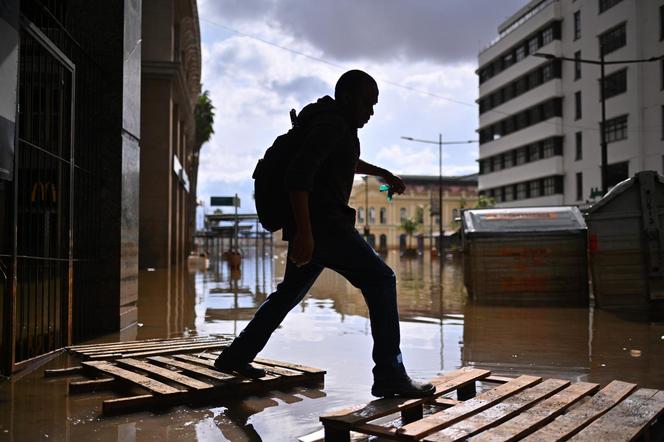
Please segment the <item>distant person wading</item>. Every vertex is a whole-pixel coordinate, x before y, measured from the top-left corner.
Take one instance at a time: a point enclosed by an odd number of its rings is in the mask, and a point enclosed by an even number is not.
[[[369,309],[372,336],[374,342],[372,356],[374,361],[372,394],[379,397],[399,396],[420,397],[434,394],[434,386],[413,381],[408,376],[402,360],[395,274],[373,250],[355,229],[355,210],[348,205],[355,173],[379,176],[385,179],[395,193],[402,194],[406,187],[401,179],[390,172],[361,160],[357,130],[365,125],[374,113],[373,109],[379,99],[377,82],[367,73],[352,69],[340,77],[335,88],[335,99],[326,96],[303,108],[297,118],[297,124],[306,130],[302,144],[285,171],[285,181],[292,210],[292,216],[283,228],[284,240],[288,240],[288,260],[283,280],[261,306],[247,326],[214,362],[217,369],[234,371],[249,377],[256,378],[264,376],[265,372],[250,365],[290,310],[302,300],[325,267],[336,271],[361,290]]]

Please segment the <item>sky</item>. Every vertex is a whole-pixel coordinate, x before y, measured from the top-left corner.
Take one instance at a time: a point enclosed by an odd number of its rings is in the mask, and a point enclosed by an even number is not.
[[[402,136],[436,141],[440,132],[444,141],[477,140],[478,109],[475,101],[478,95],[477,55],[497,34],[497,25],[525,4],[528,0],[198,0],[202,42],[202,88],[209,91],[216,112],[213,137],[202,149],[199,173],[198,198],[204,203],[203,210],[210,213],[210,196],[229,196],[237,193],[241,200],[240,213],[254,213],[252,172],[255,165],[275,138],[290,128],[289,110],[293,108],[298,112],[307,104],[325,95],[332,95],[338,76],[350,69],[363,69],[377,80],[381,92],[371,120],[360,132],[361,159],[389,170],[395,174],[438,174],[438,145],[403,141]],[[463,175],[477,172],[478,143],[444,146],[443,151],[443,175]],[[225,213],[233,208],[222,207]]]

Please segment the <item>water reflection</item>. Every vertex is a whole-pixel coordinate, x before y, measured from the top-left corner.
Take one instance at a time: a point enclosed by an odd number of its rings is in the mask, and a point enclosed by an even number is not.
[[[161,415],[147,412],[112,418],[99,418],[101,400],[111,396],[107,393],[67,397],[65,379],[44,380],[38,372],[0,386],[0,438],[9,434],[9,440],[32,440],[47,434],[59,440],[137,440],[147,433],[151,439],[288,441],[320,429],[318,416],[329,410],[371,400],[371,338],[367,308],[359,291],[332,271],[324,271],[307,297],[293,310],[273,336],[262,356],[305,364],[327,370],[324,388],[297,388],[283,392],[276,391],[234,402],[221,401],[213,407],[181,407]],[[498,374],[527,373],[604,383],[616,378],[656,388],[664,388],[664,323],[587,308],[570,308],[476,305],[466,299],[460,260],[448,259],[441,273],[437,261],[424,256],[407,260],[392,252],[384,258],[397,274],[404,360],[412,376],[426,378],[466,365],[486,367]],[[286,259],[284,248],[246,250],[240,272],[230,272],[225,262],[213,260],[209,270],[142,272],[140,276],[139,322],[143,325],[105,339],[141,339],[188,334],[239,333],[283,275]],[[48,364],[51,369],[73,363],[63,356]]]

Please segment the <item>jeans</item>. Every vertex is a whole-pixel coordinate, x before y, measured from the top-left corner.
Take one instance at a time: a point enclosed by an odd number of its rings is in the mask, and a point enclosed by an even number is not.
[[[355,229],[346,231],[337,231],[316,237],[313,255],[311,261],[305,265],[298,267],[288,259],[283,281],[277,285],[276,291],[270,294],[249,323],[224,352],[224,356],[243,361],[251,361],[266,345],[271,335],[281,323],[290,310],[300,303],[324,268],[330,268],[343,276],[354,286],[360,289],[368,306],[373,340],[372,358],[375,364],[373,371],[375,381],[406,376],[399,345],[400,341],[399,316],[397,306],[396,277],[391,268],[379,257]]]

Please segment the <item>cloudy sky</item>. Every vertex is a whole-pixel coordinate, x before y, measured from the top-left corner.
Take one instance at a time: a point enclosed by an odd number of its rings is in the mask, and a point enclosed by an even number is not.
[[[386,168],[397,174],[438,174],[438,146],[402,141],[401,136],[435,140],[441,132],[444,140],[476,140],[478,83],[475,73],[478,52],[496,36],[498,24],[525,4],[528,0],[198,0],[203,57],[203,89],[209,91],[216,110],[215,133],[202,152],[198,194],[209,212],[209,196],[238,194],[242,202],[241,212],[254,212],[251,175],[254,165],[274,139],[290,127],[289,110],[294,107],[298,112],[306,104],[326,94],[332,95],[338,76],[350,68],[364,69],[378,80],[380,94],[373,118],[359,133],[363,160]],[[443,170],[444,175],[459,175],[477,172],[478,146],[473,144],[444,147]]]

